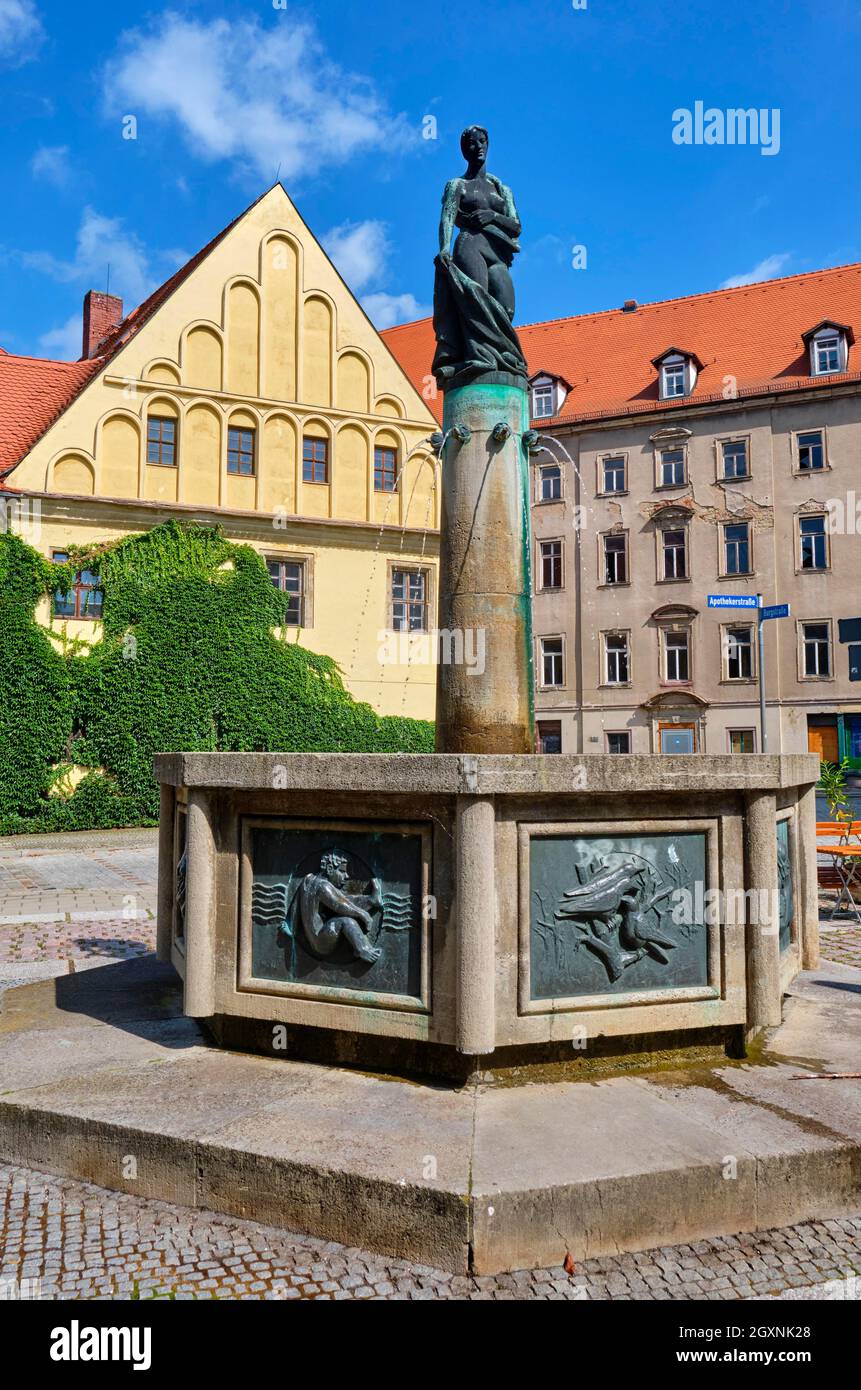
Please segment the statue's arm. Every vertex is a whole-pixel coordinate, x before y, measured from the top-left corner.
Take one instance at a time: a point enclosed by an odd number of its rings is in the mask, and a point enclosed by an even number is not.
[[[451,242],[456,223],[460,197],[460,179],[449,180],[443,192],[441,218],[439,226],[439,248],[442,255],[450,252]]]
[[[511,189],[498,181],[497,184],[499,192],[505,203],[505,212],[497,215],[495,219],[496,224],[509,235],[515,238],[519,236],[522,230],[522,226],[518,216]]]

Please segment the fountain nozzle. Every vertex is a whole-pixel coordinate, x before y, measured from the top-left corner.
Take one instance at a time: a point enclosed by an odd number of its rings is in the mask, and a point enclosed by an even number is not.
[[[504,422],[499,422],[493,428],[491,435],[493,441],[500,444],[506,442],[511,436],[512,431],[509,425]]]

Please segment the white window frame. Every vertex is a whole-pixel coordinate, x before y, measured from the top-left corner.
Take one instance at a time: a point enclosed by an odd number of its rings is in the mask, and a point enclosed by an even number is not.
[[[673,443],[660,444],[656,449],[656,490],[685,488],[688,483],[688,456],[687,443]],[[663,470],[664,466],[663,457],[665,453],[682,453],[682,472],[683,476],[681,482],[665,482],[663,478]]]
[[[678,523],[667,522],[658,527],[658,577],[660,583],[682,583],[691,581],[691,558],[689,525],[682,521]],[[667,573],[665,537],[672,532],[681,532],[684,539],[684,545],[683,550],[685,571],[684,575],[671,575]]]
[[[810,511],[796,513],[796,569],[798,574],[822,574],[828,572],[831,568],[830,539],[828,523],[828,513]],[[822,522],[823,528],[821,533],[812,533],[814,537],[821,535],[823,542],[824,564],[820,566],[803,566],[803,548],[802,523],[806,520],[817,520]]]
[[[719,523],[719,577],[734,579],[751,575],[755,573],[754,557],[754,531],[750,518],[739,518],[732,521],[723,522]],[[728,566],[728,545],[727,532],[729,528],[734,526],[743,526],[747,527],[748,569],[744,571],[731,571]],[[740,542],[733,542],[736,546]]]
[[[830,618],[810,618],[798,621],[798,646],[799,680],[805,682],[834,680],[833,624]],[[827,631],[828,672],[818,672],[814,674],[807,674],[805,656],[807,643],[805,633],[807,628],[813,626],[824,627]]]
[[[550,461],[536,465],[536,474],[535,501],[536,505],[550,505],[563,501],[565,492],[564,471],[560,461]],[[555,497],[542,497],[542,490],[543,475],[548,470],[554,468],[558,470],[559,486],[559,495]]]
[[[751,441],[749,435],[737,435],[716,440],[717,450],[717,479],[721,482],[732,482],[750,479],[752,475],[751,452]],[[727,446],[737,446],[744,445],[746,471],[742,474],[727,474],[725,470],[725,456],[724,451]]]
[[[562,689],[565,685],[565,639],[563,634],[550,634],[538,638],[539,647],[540,677],[540,688],[545,690]],[[545,678],[545,655],[559,660],[561,679],[557,681],[547,682]],[[560,642],[560,652],[545,653],[545,644],[549,642]]]
[[[598,495],[606,497],[613,498],[624,495],[628,492],[628,456],[626,452],[616,451],[598,455],[598,468],[597,489]],[[606,464],[617,461],[621,461],[623,480],[623,486],[618,489],[608,490],[606,486]]]
[[[631,635],[629,630],[612,629],[602,633],[602,686],[613,688],[625,688],[632,685],[632,666]],[[627,679],[611,679],[610,670],[610,647],[609,642],[610,638],[623,640],[624,647],[614,646],[613,653],[615,657],[624,659],[627,667]]]
[[[737,622],[722,626],[721,631],[722,661],[722,680],[734,684],[748,684],[757,680],[756,645],[753,625]],[[748,634],[749,640],[747,647],[750,659],[750,675],[730,675],[730,668],[732,633],[743,631]]]
[[[602,534],[599,538],[599,586],[615,588],[629,585],[631,581],[630,568],[630,552],[628,532],[616,530]],[[624,542],[622,552],[624,558],[625,578],[612,580],[608,576],[607,553],[607,542],[610,538],[616,540],[620,539]]]
[[[837,328],[822,328],[810,339],[810,371],[812,376],[818,377],[834,375],[846,370],[847,355],[846,334]],[[824,352],[835,353],[836,365],[823,365],[819,355]]]
[[[806,477],[819,476],[830,469],[827,431],[825,426],[814,426],[793,431],[791,435],[792,461],[792,471],[797,476]],[[822,465],[818,469],[802,468],[800,460],[801,447],[800,440],[807,435],[819,434],[821,440],[822,458]]]
[[[659,399],[664,400],[674,400],[686,398],[692,394],[696,382],[697,374],[695,365],[692,359],[680,353],[674,353],[663,359],[659,365]]]
[[[564,539],[559,537],[541,537],[538,542],[539,575],[540,581],[539,592],[556,593],[565,588],[565,554]],[[544,581],[544,547],[554,545],[559,547],[558,556],[551,556],[551,560],[558,560],[558,565],[560,581],[558,585],[546,585]]]
[[[689,626],[679,627],[674,626],[661,628],[661,678],[663,683],[667,685],[678,686],[690,685],[692,681],[692,649],[691,630]],[[669,659],[670,648],[668,638],[684,637],[687,660],[687,675],[671,677],[669,673],[670,666]],[[673,646],[673,651],[681,651],[680,647]]]

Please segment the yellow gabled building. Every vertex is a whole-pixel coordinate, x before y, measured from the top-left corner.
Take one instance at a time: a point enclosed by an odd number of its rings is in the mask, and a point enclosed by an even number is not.
[[[266,557],[274,581],[291,594],[291,625],[284,637],[337,660],[350,691],[382,713],[434,717],[434,669],[425,659],[403,664],[403,644],[384,640],[390,630],[434,628],[439,498],[436,461],[428,438],[438,423],[278,183],[126,318],[120,300],[91,291],[84,302],[83,357],[78,363],[57,363],[0,353],[0,492],[13,525],[45,555],[64,557],[69,548],[137,534],[173,517],[220,524],[230,540],[249,544]],[[57,633],[92,641],[100,634],[98,576],[81,574],[73,596],[36,615]]]

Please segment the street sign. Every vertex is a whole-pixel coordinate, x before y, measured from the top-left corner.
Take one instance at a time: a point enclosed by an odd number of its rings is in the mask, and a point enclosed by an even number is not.
[[[707,601],[708,607],[713,609],[724,608],[735,608],[756,609],[759,605],[759,597],[754,595],[710,594]]]
[[[763,621],[771,619],[784,618],[790,616],[790,606],[788,603],[764,607],[761,612],[761,617]]]

